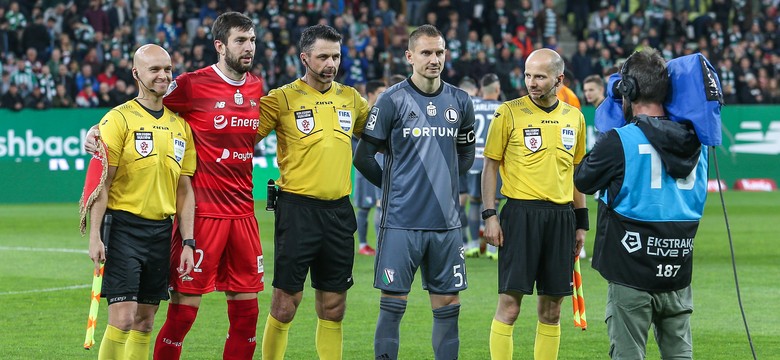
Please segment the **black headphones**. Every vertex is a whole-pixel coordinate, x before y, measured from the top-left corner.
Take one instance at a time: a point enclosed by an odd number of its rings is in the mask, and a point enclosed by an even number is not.
[[[636,79],[632,76],[628,75],[628,63],[635,53],[628,57],[623,64],[620,72],[621,76],[621,80],[616,84],[615,89],[621,96],[626,98],[630,101],[635,101],[639,96],[640,92],[638,84]]]

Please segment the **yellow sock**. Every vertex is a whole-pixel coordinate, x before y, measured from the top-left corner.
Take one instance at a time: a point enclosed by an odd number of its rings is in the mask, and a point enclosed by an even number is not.
[[[113,326],[108,325],[100,345],[98,357],[99,360],[120,360],[124,359],[126,342],[130,331],[123,331]]]
[[[560,324],[551,325],[538,322],[537,327],[534,349],[534,358],[537,360],[556,360],[558,356],[560,340]]]
[[[316,346],[319,357],[322,360],[342,360],[342,323],[328,320],[318,319],[318,323],[316,333]]]
[[[292,323],[281,323],[270,314],[269,314],[265,325],[262,343],[262,358],[268,360],[283,360],[285,355],[288,339],[288,331]]]
[[[149,356],[151,332],[143,332],[136,330],[130,330],[125,347],[125,359],[130,360],[147,360]]]
[[[495,319],[492,320],[489,343],[491,359],[495,360],[512,359],[513,353],[513,325],[506,324]]]

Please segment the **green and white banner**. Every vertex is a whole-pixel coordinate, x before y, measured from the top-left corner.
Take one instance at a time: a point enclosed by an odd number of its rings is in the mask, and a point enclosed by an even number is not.
[[[83,150],[83,140],[89,128],[102,117],[107,109],[68,110],[24,111],[19,112],[0,110],[0,203],[51,202],[77,202],[80,196],[89,157]],[[738,178],[768,178],[780,182],[780,106],[738,106],[732,105],[723,107],[723,145],[717,148],[717,155],[722,177],[730,188]],[[265,184],[269,178],[277,178],[279,173],[276,164],[276,139],[273,133],[257,146],[254,159],[255,199],[265,199]],[[595,132],[593,125],[594,108],[586,106],[583,110],[588,124],[588,149],[595,143]],[[714,178],[714,166],[712,171],[709,177]]]

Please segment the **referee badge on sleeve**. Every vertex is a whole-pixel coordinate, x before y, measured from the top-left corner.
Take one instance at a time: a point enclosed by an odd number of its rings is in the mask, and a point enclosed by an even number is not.
[[[135,149],[142,157],[146,157],[151,154],[154,148],[153,136],[152,132],[143,132],[138,131],[134,132],[135,144]]]
[[[542,145],[542,141],[541,130],[540,128],[525,128],[523,130],[525,147],[532,152],[536,152],[540,149]]]

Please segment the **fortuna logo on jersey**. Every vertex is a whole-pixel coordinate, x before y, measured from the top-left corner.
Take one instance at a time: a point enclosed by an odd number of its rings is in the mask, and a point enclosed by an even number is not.
[[[298,130],[307,135],[311,133],[314,128],[315,122],[313,115],[313,110],[302,110],[300,111],[296,111],[294,112],[296,123]]]
[[[234,94],[234,101],[236,105],[242,105],[244,101],[243,96],[240,92],[241,91],[237,89],[236,92],[236,94]]]
[[[573,147],[575,143],[575,130],[570,128],[562,128],[561,131],[561,137],[562,143],[565,149],[570,151]]]
[[[152,132],[134,132],[135,142],[135,147],[137,152],[143,157],[147,157],[152,151],[154,147],[153,136]]]
[[[383,272],[382,278],[383,284],[387,285],[391,284],[394,280],[394,278],[395,270],[391,269],[385,268]]]
[[[523,129],[524,139],[525,146],[532,152],[536,152],[540,149],[542,145],[542,141],[541,130],[540,128],[527,128]]]

